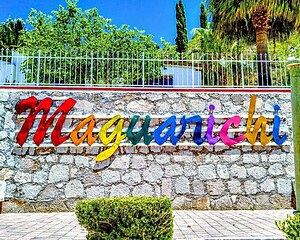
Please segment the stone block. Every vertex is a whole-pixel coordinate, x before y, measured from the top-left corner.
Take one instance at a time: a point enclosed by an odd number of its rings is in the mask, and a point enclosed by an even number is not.
[[[162,165],[170,163],[170,158],[171,156],[167,154],[159,154],[155,156],[155,159],[158,164]]]
[[[102,173],[102,183],[105,185],[109,185],[114,184],[120,182],[121,178],[120,173],[119,171],[105,170]]]
[[[146,184],[139,185],[135,187],[134,188],[132,194],[134,196],[154,196],[154,191],[153,187],[149,184],[145,183]]]
[[[247,168],[248,175],[249,175],[255,178],[256,179],[261,179],[265,177],[266,175],[266,170],[262,167],[254,166],[256,167],[252,167],[248,169]]]
[[[165,196],[170,198],[172,194],[172,182],[170,178],[164,178],[162,179],[161,188],[161,192],[162,196]]]
[[[177,163],[183,163],[183,162],[187,164],[189,164],[193,163],[193,156],[191,155],[173,155],[173,161]]]
[[[15,125],[14,120],[13,122],[14,117],[13,113],[9,111],[7,111],[5,116],[4,129],[15,129]]]
[[[173,111],[174,112],[178,113],[185,112],[187,111],[185,104],[182,102],[176,102],[172,105]]]
[[[67,182],[69,179],[69,167],[65,165],[58,164],[53,166],[52,167],[50,170],[48,183],[49,182],[50,183]]]
[[[74,160],[74,156],[72,155],[62,155],[60,158],[60,163],[67,164],[73,164]]]
[[[191,209],[192,204],[190,199],[184,196],[177,196],[172,202],[172,207],[174,210],[178,210]]]
[[[164,174],[164,173],[162,169],[159,165],[153,164],[151,164],[143,173],[143,179],[149,182],[156,182],[160,180]]]
[[[260,159],[258,153],[252,153],[250,154],[244,154],[242,158],[243,159],[243,163],[248,164],[252,164],[256,165],[259,164]]]
[[[88,199],[92,199],[105,197],[105,192],[103,187],[99,186],[93,186],[91,187],[86,189],[86,195]]]
[[[247,181],[244,183],[245,193],[249,195],[253,195],[257,193],[258,191],[258,187],[256,182],[248,181]]]
[[[44,171],[39,171],[32,175],[32,180],[34,183],[45,184],[47,183],[48,177],[48,173]]]
[[[229,191],[231,194],[241,194],[242,190],[241,192],[241,183],[237,180],[231,180],[233,181],[228,181],[228,185]]]
[[[11,151],[12,150],[12,146],[7,142],[6,141],[2,141],[0,145],[0,151],[7,152],[7,151]]]
[[[125,170],[129,168],[130,162],[130,156],[126,155],[124,155],[120,157],[117,157],[113,160],[111,166],[110,164],[110,169],[118,169]]]
[[[293,163],[292,165],[290,165],[285,168],[286,176],[291,177],[289,178],[294,178],[295,174],[295,168]]]
[[[128,196],[130,195],[130,189],[128,185],[124,184],[116,184],[118,185],[114,185],[111,187],[110,196],[111,197]]]
[[[0,102],[7,102],[9,98],[9,92],[3,91],[1,91],[0,94]]]
[[[228,179],[229,177],[229,173],[228,169],[226,165],[222,165],[218,164],[217,167],[217,172],[218,176],[222,179]]]
[[[235,206],[236,206],[237,209],[248,210],[252,208],[253,208],[254,205],[251,199],[251,198],[244,196],[240,196],[242,195],[238,196],[237,202]]]
[[[132,158],[131,168],[136,169],[145,169],[143,168],[147,167],[147,163],[145,159],[145,156],[139,155],[134,155]]]
[[[208,154],[205,156],[204,163],[207,164],[212,164],[214,165],[218,163],[219,161],[220,163],[220,157],[218,155],[214,154]]]
[[[276,164],[271,165],[268,170],[269,174],[273,176],[277,176],[284,175],[285,173],[285,172],[281,164],[280,163],[276,163]]]
[[[145,146],[141,146],[139,149],[139,153],[146,154],[150,153],[149,152],[149,148]]]
[[[57,153],[60,154],[64,154],[68,153],[68,147],[57,147]]]
[[[191,207],[192,205],[192,209],[199,210],[210,210],[211,206],[210,208],[210,201],[208,197],[202,197],[197,199],[193,201],[192,200]]]
[[[47,155],[46,158],[46,162],[49,163],[58,163],[58,155],[50,154],[52,155]]]
[[[65,188],[65,194],[67,198],[81,198],[85,197],[83,185],[79,180],[70,180],[72,181],[68,182]]]
[[[7,198],[11,198],[13,199],[18,197],[17,193],[16,192],[16,185],[14,184],[9,183],[11,182],[7,182],[6,189],[5,197]]]
[[[203,181],[199,180],[194,180],[192,183],[192,187],[193,191],[192,189],[193,194],[197,195],[198,196],[204,195],[206,194],[205,187]]]
[[[153,106],[152,102],[144,100],[141,100],[137,101],[133,101],[128,104],[126,108],[129,111],[136,113],[148,113],[154,110],[154,104]]]
[[[75,156],[75,164],[77,167],[88,168],[89,166],[89,158],[84,156]]]
[[[60,189],[53,185],[47,185],[45,189],[42,191],[41,192],[39,196],[39,199],[44,200],[51,200],[56,199],[60,197],[62,197],[62,191]]]
[[[271,195],[270,200],[271,204],[272,202],[272,206],[273,210],[275,208],[280,208],[287,209],[291,207],[290,196],[283,195],[285,196],[278,194],[273,194],[275,195]]]
[[[183,174],[183,170],[182,166],[181,166],[178,164],[174,164],[170,165],[167,165],[165,168],[165,176],[168,177],[172,177],[179,176]]]
[[[178,177],[175,181],[175,192],[178,194],[186,194],[190,193],[190,180],[189,182],[188,178],[181,176],[183,177]]]
[[[292,191],[292,184],[290,179],[278,179],[277,181],[277,185],[278,193],[286,195],[290,195]]]
[[[232,165],[230,169],[231,177],[236,177],[242,179],[247,177],[246,168],[243,166],[239,166],[235,164],[233,165]]]
[[[267,209],[271,207],[270,198],[269,200],[269,195],[259,195],[257,196],[256,197],[256,202],[257,206],[256,207],[257,209],[261,209],[263,210]]]
[[[8,137],[8,133],[5,131],[0,131],[0,141],[1,141]]]
[[[6,156],[2,153],[0,153],[0,167],[4,167],[4,165],[6,160]]]
[[[223,182],[224,181],[220,181],[212,182],[214,181],[211,181],[207,182],[207,191],[209,195],[216,196],[221,195],[223,194],[225,190],[225,186]]]
[[[185,165],[184,168],[184,175],[187,177],[195,176],[198,175],[198,169],[196,165],[192,164],[188,165]]]
[[[230,197],[226,195],[227,196],[224,196],[216,200],[215,199],[215,204],[214,209],[217,210],[223,210],[232,209],[233,206],[231,201]]]
[[[204,180],[216,179],[217,178],[215,166],[211,164],[212,165],[206,165],[198,166],[198,168],[199,176],[198,174],[199,179]]]
[[[264,181],[261,185],[261,191],[264,192],[271,192],[276,189],[275,188],[274,180],[272,179],[268,179]]]
[[[32,174],[22,172],[18,171],[14,177],[15,182],[17,182],[21,184],[27,183],[31,182],[32,178]]]
[[[35,160],[28,157],[24,157],[26,158],[21,158],[20,161],[20,170],[25,171],[31,172],[36,171],[37,171],[40,167],[39,163]]]
[[[122,176],[122,180],[127,184],[130,185],[134,185],[142,182],[141,177],[139,172],[135,170],[134,170],[132,171],[131,171],[127,173],[126,173]]]
[[[270,154],[269,158],[269,162],[271,163],[284,162],[286,157],[286,155],[284,154],[279,154],[281,155],[275,154]]]
[[[42,188],[42,187],[38,185],[28,184],[24,184],[22,187],[22,189],[24,196],[25,199],[35,199],[40,192]]]

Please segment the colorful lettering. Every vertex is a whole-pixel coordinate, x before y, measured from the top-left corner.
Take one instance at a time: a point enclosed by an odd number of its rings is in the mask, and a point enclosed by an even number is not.
[[[246,134],[245,136],[248,140],[250,144],[254,145],[256,141],[258,136],[259,130],[261,130],[260,135],[260,141],[263,146],[265,146],[271,141],[273,137],[271,136],[267,136],[266,131],[267,124],[267,120],[265,117],[261,116],[259,117],[255,123],[253,130],[252,132],[251,130],[252,122],[254,113],[255,113],[256,100],[256,96],[252,96],[250,101],[250,105],[249,107],[247,124],[246,129]]]
[[[124,119],[121,119],[121,115],[117,115],[106,123],[103,126],[99,132],[99,138],[104,145],[106,146],[112,142],[115,138],[115,141],[111,147],[106,150],[102,152],[96,157],[96,161],[98,162],[103,161],[107,159],[112,156],[119,146],[121,142],[126,136],[126,134],[122,135],[122,131],[124,123]],[[109,129],[112,125],[116,123],[117,122],[116,126],[111,134],[107,137],[107,133]]]
[[[176,136],[175,134],[176,128],[176,116],[173,116],[169,118],[154,131],[153,136],[157,144],[162,145],[170,138],[173,145],[176,145],[184,133],[186,129],[185,118],[185,116],[182,117],[181,122],[181,129],[180,133]],[[161,136],[164,130],[166,129],[169,128],[164,135],[165,136]]]
[[[42,143],[48,130],[53,123],[55,118],[60,114],[51,134],[51,140],[54,146],[58,146],[70,138],[76,147],[86,141],[90,147],[94,144],[99,136],[99,139],[107,149],[99,153],[96,158],[96,161],[100,162],[109,158],[113,155],[120,145],[122,140],[127,137],[133,145],[138,144],[144,137],[144,144],[149,145],[153,139],[157,144],[162,145],[169,140],[175,146],[183,136],[187,128],[195,126],[193,134],[193,141],[198,145],[203,144],[206,140],[210,145],[214,145],[221,139],[224,144],[228,146],[234,145],[246,139],[248,140],[250,144],[254,145],[258,139],[264,147],[273,139],[277,145],[282,145],[287,139],[287,134],[280,135],[280,128],[281,120],[277,113],[281,108],[277,105],[274,106],[274,120],[272,133],[268,135],[267,130],[268,121],[264,116],[260,116],[254,124],[253,121],[256,104],[256,96],[251,97],[245,134],[235,137],[231,137],[228,133],[230,127],[238,127],[241,123],[241,116],[234,116],[226,121],[220,131],[219,136],[215,136],[213,132],[215,121],[213,113],[215,109],[214,105],[209,105],[210,114],[207,120],[207,129],[206,134],[202,137],[202,129],[203,119],[198,115],[187,118],[183,115],[179,125],[175,115],[170,117],[153,131],[153,134],[149,133],[149,129],[151,120],[151,116],[146,116],[140,130],[133,130],[141,117],[137,115],[133,116],[129,124],[126,134],[122,134],[124,125],[124,119],[119,115],[112,118],[104,124],[97,135],[93,136],[93,131],[96,126],[96,120],[94,115],[91,115],[79,123],[69,135],[61,136],[64,123],[67,116],[76,103],[74,99],[69,98],[59,106],[53,114],[48,118],[49,113],[53,103],[52,98],[46,98],[40,101],[33,97],[22,100],[17,103],[15,108],[18,115],[29,110],[30,111],[21,128],[17,136],[17,141],[22,147],[27,139],[30,131],[39,113],[42,112],[41,120],[33,137],[34,143],[38,146]]]
[[[70,137],[74,144],[77,146],[80,144],[87,138],[88,145],[90,146],[96,141],[97,137],[93,137],[93,130],[95,126],[95,119],[94,115],[91,115],[80,123],[78,125],[72,132],[70,135]],[[81,138],[78,138],[78,134],[81,129],[88,124],[88,125],[87,129]]]
[[[128,128],[126,134],[128,138],[132,143],[134,145],[135,145],[140,142],[141,138],[144,137],[144,144],[149,145],[153,138],[153,134],[149,134],[149,127],[151,119],[150,116],[146,116],[145,120],[141,129],[138,133],[134,134],[133,131],[134,126],[135,126],[138,121],[140,117],[140,116],[135,115],[132,119]]]
[[[206,136],[203,137],[201,136],[202,132],[202,118],[199,116],[194,116],[187,119],[186,120],[186,124],[195,123],[197,123],[196,124],[193,137],[194,142],[198,145],[199,145],[203,144],[206,139]]]
[[[220,132],[220,136],[224,144],[228,145],[226,146],[231,146],[236,144],[244,140],[245,136],[243,135],[232,139],[228,137],[228,131],[230,127],[231,126],[238,127],[241,121],[241,117],[239,116],[235,116],[226,121],[226,122],[223,126]]]
[[[39,124],[38,128],[33,138],[33,140],[38,147],[43,141],[46,133],[48,129],[53,122],[56,116],[60,113],[62,113],[57,122],[52,132],[51,137],[52,142],[54,146],[58,146],[64,142],[69,138],[69,134],[61,138],[61,131],[67,115],[76,103],[75,99],[68,99],[63,103],[61,105],[50,118],[46,120],[51,107],[53,102],[51,98],[46,98],[39,102],[38,104],[38,100],[33,96],[27,99],[22,100],[17,103],[15,108],[17,113],[20,114],[30,109],[30,112],[23,125],[22,126],[20,131],[17,136],[17,142],[22,146],[26,141],[28,137],[29,132],[33,125],[37,115],[39,112],[43,111],[42,117]]]
[[[279,105],[275,105],[274,108],[275,111],[274,116],[273,131],[272,135],[275,143],[280,146],[281,145],[287,140],[287,134],[285,134],[282,136],[280,136],[280,124],[281,120],[279,116],[278,115],[278,111],[280,110],[280,106]]]
[[[210,105],[209,107],[210,113],[210,115],[208,119],[208,125],[206,135],[207,140],[210,145],[215,145],[220,139],[220,137],[219,136],[215,137],[213,137],[213,128],[215,121],[215,119],[213,115],[213,111],[215,110],[215,106],[214,105]]]

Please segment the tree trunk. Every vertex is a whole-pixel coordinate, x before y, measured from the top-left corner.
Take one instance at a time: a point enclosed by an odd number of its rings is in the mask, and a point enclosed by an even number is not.
[[[268,42],[267,29],[263,28],[256,28],[256,37],[257,57],[257,62],[258,82],[259,86],[271,86],[270,68],[268,50]]]

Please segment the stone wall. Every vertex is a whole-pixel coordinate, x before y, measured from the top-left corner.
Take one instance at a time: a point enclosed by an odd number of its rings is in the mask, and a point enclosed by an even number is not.
[[[207,115],[209,103],[216,106],[215,115],[222,114],[230,117],[237,114],[247,115],[251,94],[203,93],[159,93],[109,92],[60,92],[56,91],[8,92],[0,91],[0,178],[5,179],[7,183],[6,200],[3,205],[3,212],[58,211],[72,210],[77,199],[102,197],[146,195],[151,196],[166,196],[171,198],[175,209],[273,209],[290,207],[291,183],[294,173],[291,141],[292,135],[290,94],[278,93],[261,94],[257,96],[256,114],[273,115],[273,105],[278,103],[281,107],[280,115],[285,116],[286,120],[284,128],[288,135],[288,142],[282,146],[257,146],[242,145],[229,147],[220,145],[214,146],[134,146],[121,146],[114,155],[106,161],[96,164],[94,158],[100,149],[77,147],[79,148],[53,148],[49,149],[17,148],[15,136],[21,125],[15,113],[14,106],[19,100],[34,96],[40,99],[50,97],[58,99],[54,105],[58,106],[63,100],[72,97],[78,101],[71,114],[75,115],[96,113],[111,116],[118,113],[128,116],[136,114],[145,115],[157,115],[176,114],[179,118],[183,115],[192,116],[196,114]]]

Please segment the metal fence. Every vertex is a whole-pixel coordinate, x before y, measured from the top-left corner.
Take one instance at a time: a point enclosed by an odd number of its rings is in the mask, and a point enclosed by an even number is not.
[[[288,88],[290,84],[286,67],[287,63],[287,59],[280,60],[276,55],[262,55],[258,56],[254,53],[249,52],[238,54],[227,53],[223,54],[203,53],[176,54],[146,53],[104,52],[43,52],[39,51],[31,54],[15,51],[1,50],[0,57],[0,85],[64,86],[117,87],[154,87],[177,88],[252,88],[261,87]],[[262,82],[260,78],[265,78]]]

